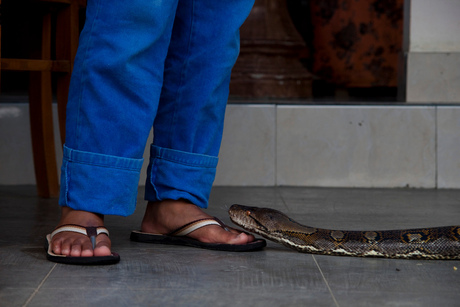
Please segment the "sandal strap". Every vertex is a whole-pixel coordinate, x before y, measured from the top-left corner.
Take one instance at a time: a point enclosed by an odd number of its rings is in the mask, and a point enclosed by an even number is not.
[[[91,238],[96,236],[100,234],[105,234],[109,237],[109,232],[106,228],[102,226],[94,227],[86,227],[78,225],[71,224],[67,224],[59,227],[54,230],[51,234],[51,239],[57,234],[61,232],[73,232],[82,234],[87,236]]]
[[[179,228],[168,234],[170,236],[185,236],[198,229],[206,226],[213,225],[217,225],[223,228],[228,231],[229,231],[225,224],[220,221],[219,219],[215,218],[203,218],[205,219],[201,219],[194,221],[193,221]]]

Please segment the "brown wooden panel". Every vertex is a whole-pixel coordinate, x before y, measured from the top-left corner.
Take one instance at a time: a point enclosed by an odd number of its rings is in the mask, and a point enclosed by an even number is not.
[[[8,71],[42,71],[65,72],[70,72],[70,65],[69,61],[62,60],[58,61],[48,60],[41,60],[19,59],[6,59],[2,58],[0,62],[1,62],[1,69]]]
[[[49,3],[57,3],[70,4],[75,3],[81,6],[85,6],[86,4],[86,0],[30,0],[30,1],[38,3],[48,2]]]
[[[349,87],[397,87],[397,77],[398,57],[401,51],[402,45],[403,0],[384,1],[380,0],[350,0],[324,1],[311,1],[312,22],[314,27],[314,34],[313,73],[331,83]]]

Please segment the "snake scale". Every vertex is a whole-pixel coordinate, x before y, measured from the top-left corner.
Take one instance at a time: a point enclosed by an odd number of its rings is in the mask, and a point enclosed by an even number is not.
[[[230,217],[233,222],[246,230],[260,235],[270,240],[283,244],[300,252],[320,254],[365,257],[377,257],[411,259],[430,259],[449,260],[460,259],[460,226],[395,230],[371,231],[354,231],[322,229],[303,225],[295,221],[283,213],[273,209],[233,205],[229,210]]]

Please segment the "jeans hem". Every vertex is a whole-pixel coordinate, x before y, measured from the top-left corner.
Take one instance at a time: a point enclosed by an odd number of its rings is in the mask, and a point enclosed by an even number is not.
[[[215,176],[218,161],[218,157],[175,150],[152,145],[145,192],[145,199],[149,201],[160,201],[170,199],[174,200],[185,199],[202,208],[207,208],[210,193]]]
[[[131,159],[75,150],[69,148],[65,146],[63,162],[61,173],[61,191],[59,203],[62,206],[66,206],[78,210],[108,215],[117,215],[126,216],[133,213],[136,205],[137,193],[139,180],[143,159]]]

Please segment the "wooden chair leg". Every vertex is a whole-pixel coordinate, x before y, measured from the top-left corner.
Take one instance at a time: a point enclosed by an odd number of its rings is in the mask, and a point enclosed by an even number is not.
[[[56,60],[66,60],[70,62],[70,70],[66,73],[59,73],[57,76],[57,86],[56,91],[58,106],[58,113],[61,141],[63,145],[65,142],[65,130],[66,108],[68,97],[70,80],[74,59],[78,48],[79,30],[79,6],[76,2],[72,2],[71,4],[59,10],[57,16],[56,39]]]
[[[2,13],[1,0],[0,1],[0,60],[1,58],[1,15]],[[1,60],[0,62],[0,93],[1,91]]]
[[[29,101],[30,120],[32,144],[36,180],[38,195],[45,198],[56,197],[59,195],[59,186],[57,172],[56,158],[54,140],[52,106],[51,83],[51,72],[31,72],[30,75],[31,82],[29,90]]]
[[[42,72],[31,72],[30,76],[29,97],[31,133],[35,172],[38,194],[39,196],[48,198],[59,196],[59,188],[57,172],[53,125],[52,106],[52,98],[51,75],[51,71],[44,71]],[[43,18],[42,49],[41,51],[43,59],[50,59],[51,23],[51,15],[49,14]]]
[[[64,145],[65,143],[65,131],[66,113],[66,109],[68,97],[70,80],[70,74],[61,74],[57,79],[56,95],[58,111],[58,116],[60,136],[61,144]]]

